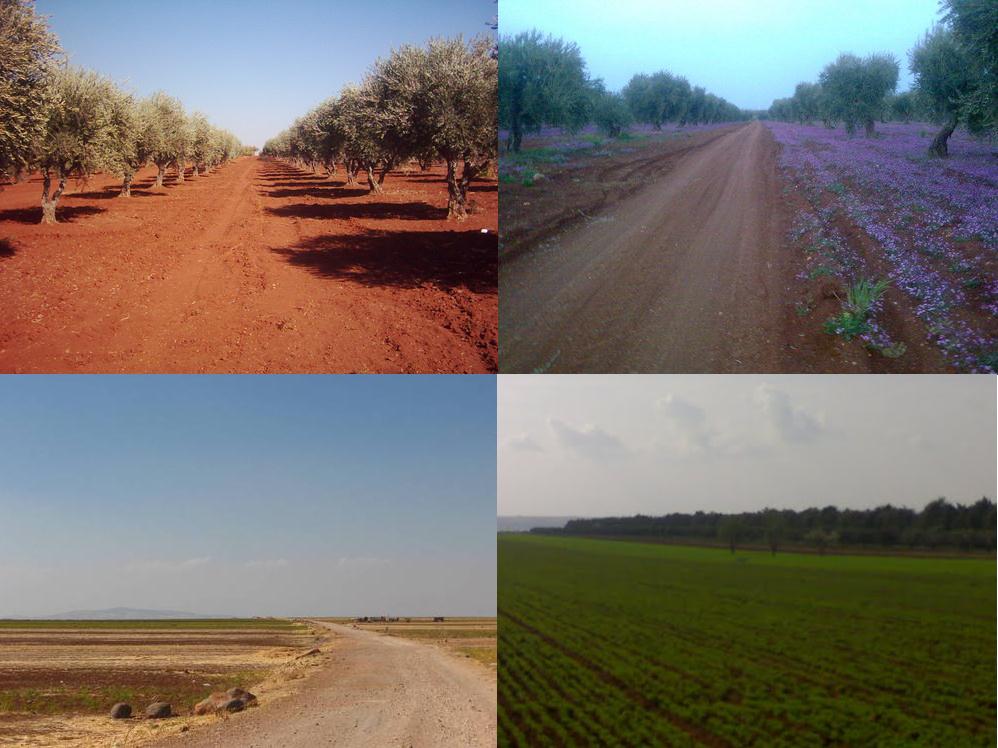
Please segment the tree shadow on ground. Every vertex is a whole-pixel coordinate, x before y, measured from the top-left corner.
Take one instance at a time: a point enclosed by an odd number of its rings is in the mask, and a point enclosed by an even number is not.
[[[498,285],[498,240],[495,233],[484,234],[477,230],[464,231],[404,232],[368,231],[360,235],[325,235],[311,238],[292,248],[273,248],[273,252],[284,257],[290,264],[305,268],[317,276],[355,282],[366,286],[404,288],[416,288],[428,285],[446,290],[463,288],[475,293],[496,293]]]
[[[41,206],[32,208],[11,209],[0,211],[0,222],[7,221],[30,224],[41,223],[42,211]],[[57,208],[56,216],[60,223],[70,223],[80,218],[105,212],[107,209],[89,206],[68,206],[62,205]]]
[[[277,216],[316,219],[339,219],[362,218],[386,220],[445,220],[447,216],[447,208],[438,208],[423,202],[386,203],[346,203],[322,205],[310,204],[292,204],[265,209],[270,213]]]
[[[369,194],[369,190],[365,189],[338,187],[332,185],[328,186],[317,186],[289,189],[281,188],[272,190],[266,193],[268,196],[277,198],[310,196],[324,198],[336,198],[359,197]]]
[[[334,186],[345,186],[345,182],[341,180],[336,180],[329,178],[305,179],[300,178],[284,179],[275,179],[271,177],[266,177],[262,175],[269,184],[268,186],[281,188],[286,187],[306,187],[327,185]]]
[[[9,240],[4,238],[0,238],[0,258],[6,258],[13,257],[17,250],[14,244]]]

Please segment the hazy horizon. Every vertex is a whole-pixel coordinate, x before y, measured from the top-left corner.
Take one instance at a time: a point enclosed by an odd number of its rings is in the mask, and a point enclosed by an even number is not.
[[[956,503],[972,503],[983,496],[995,499],[995,381],[991,376],[911,375],[726,375],[528,376],[502,376],[499,387],[499,480],[497,516],[596,517],[695,511],[732,513],[772,508],[836,507],[859,509],[889,504],[919,509],[941,495]]]
[[[160,89],[181,100],[188,112],[202,111],[215,125],[232,131],[244,144],[259,147],[322,101],[339,93],[343,85],[360,82],[367,68],[402,44],[424,45],[433,36],[471,36],[491,33],[486,24],[497,12],[493,0],[439,0],[416,4],[395,0],[372,4],[299,0],[277,4],[256,0],[242,2],[177,0],[167,3],[138,3],[115,0],[35,0],[38,13],[45,15],[72,63],[103,73],[127,90],[144,97]]]
[[[124,607],[236,616],[273,615],[495,615],[495,378],[433,376],[60,376],[0,378],[0,476],[0,514],[4,519],[5,541],[0,547],[0,616],[37,617],[70,611]]]
[[[798,81],[816,82],[821,69],[845,51],[860,55],[889,51],[898,58],[901,69],[898,91],[911,87],[907,53],[939,18],[937,0],[817,0],[808,3],[792,0],[625,0],[614,4],[611,12],[596,0],[573,0],[568,13],[564,0],[502,0],[499,31],[504,37],[534,28],[578,45],[593,77],[602,78],[610,90],[620,90],[634,74],[669,70],[746,110],[767,109],[774,99],[791,96]]]

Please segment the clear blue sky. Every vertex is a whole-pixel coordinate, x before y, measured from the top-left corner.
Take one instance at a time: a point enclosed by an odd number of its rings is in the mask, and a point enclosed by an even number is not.
[[[161,89],[181,99],[190,111],[203,111],[217,125],[231,130],[245,143],[259,147],[320,101],[337,93],[344,84],[359,81],[370,64],[403,43],[422,44],[432,37],[491,33],[485,23],[497,13],[493,0],[381,0],[375,3],[352,0],[174,0],[155,2],[144,0],[37,0],[36,9],[47,17],[73,63],[103,72],[143,96]]]
[[[938,0],[619,0],[609,4],[601,0],[501,0],[500,31],[504,36],[533,28],[578,43],[594,77],[602,77],[612,90],[619,90],[634,73],[668,69],[746,109],[767,109],[775,98],[791,95],[797,82],[815,80],[823,67],[844,51],[862,55],[884,51],[893,52],[902,64],[901,90],[910,86],[906,53],[938,18]]]
[[[28,377],[0,376],[0,497],[0,617],[122,606],[228,614],[493,614],[495,609],[496,381],[490,376],[235,376],[82,376]]]

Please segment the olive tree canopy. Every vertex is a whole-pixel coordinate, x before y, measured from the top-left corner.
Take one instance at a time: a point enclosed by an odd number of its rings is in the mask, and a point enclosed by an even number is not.
[[[28,168],[34,143],[44,134],[48,114],[47,109],[51,99],[51,81],[61,49],[55,36],[50,32],[44,19],[36,14],[31,0],[0,0],[0,130],[0,177]]]
[[[978,76],[967,49],[961,45],[952,31],[943,27],[935,27],[910,51],[910,68],[915,77],[915,87],[931,108],[932,115],[945,123],[928,148],[931,156],[948,157],[948,140],[961,121],[966,122],[973,117],[968,110],[968,98],[977,90]]]
[[[821,88],[826,97],[833,117],[845,123],[847,132],[854,133],[859,124],[863,124],[867,137],[875,133],[875,123],[883,111],[887,95],[895,90],[899,75],[899,64],[891,54],[874,54],[863,59],[851,54],[842,54],[835,62],[827,65],[820,75]]]
[[[575,130],[585,124],[588,119],[588,79],[585,62],[577,45],[550,36],[544,37],[539,31],[534,30],[511,37],[500,38],[499,47],[499,118],[501,125],[510,131],[506,147],[519,152],[524,133],[537,132],[544,124]]]
[[[36,140],[32,161],[43,173],[42,223],[56,223],[56,207],[69,177],[84,178],[101,169],[114,169],[118,158],[117,134],[115,113],[123,95],[110,80],[96,73],[71,67],[56,71],[52,78],[52,100],[47,112],[44,134]],[[56,191],[50,194],[53,177],[59,182]]]

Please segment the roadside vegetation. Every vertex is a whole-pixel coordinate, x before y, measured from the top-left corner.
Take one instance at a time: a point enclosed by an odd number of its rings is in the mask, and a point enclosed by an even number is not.
[[[180,183],[189,164],[193,176],[205,174],[240,155],[254,151],[244,147],[232,133],[212,126],[202,114],[187,115],[180,102],[161,93],[141,100],[99,73],[68,65],[57,39],[29,0],[0,0],[0,97],[5,115],[0,121],[0,189],[4,183],[23,181],[33,171],[42,175],[41,223],[54,223],[58,221],[57,208],[70,179],[82,183],[99,171],[121,177],[121,197],[131,197],[131,184],[136,172],[151,162],[159,168],[156,186],[161,187],[166,168],[175,168]]]
[[[901,358],[918,339],[901,340],[897,322],[891,323],[886,313],[900,298],[921,326],[928,344],[957,372],[994,372],[998,366],[998,280],[995,276],[994,253],[998,246],[998,217],[993,200],[998,180],[992,149],[998,121],[997,51],[993,31],[998,25],[998,6],[985,0],[943,0],[943,22],[929,30],[909,51],[908,65],[915,82],[911,91],[895,92],[901,63],[888,55],[871,55],[863,59],[845,53],[823,70],[817,83],[800,82],[791,98],[776,100],[765,115],[782,149],[780,163],[792,192],[801,199],[790,239],[805,253],[802,280],[834,279],[840,286],[835,293],[843,306],[840,314],[822,321],[823,329],[890,358]],[[864,306],[854,303],[869,290],[877,290]],[[806,316],[812,304],[803,303],[800,312]],[[862,126],[865,137],[854,137]]]
[[[494,164],[497,149],[496,110],[497,64],[491,39],[480,37],[467,44],[462,38],[432,40],[423,48],[404,46],[394,51],[387,59],[377,61],[359,86],[345,87],[338,96],[326,100],[263,146],[262,155],[283,160],[316,173],[321,165],[329,175],[335,175],[337,164],[343,164],[348,185],[356,184],[359,177],[366,177],[369,192],[381,193],[387,173],[405,164],[415,164],[424,172],[436,161],[445,162],[448,191],[448,218],[462,220],[468,215],[468,187]]]
[[[995,559],[945,559],[777,554],[569,538],[500,534],[498,542],[499,582],[499,745],[698,745],[729,746],[872,745],[949,746],[992,745],[995,741]]]

